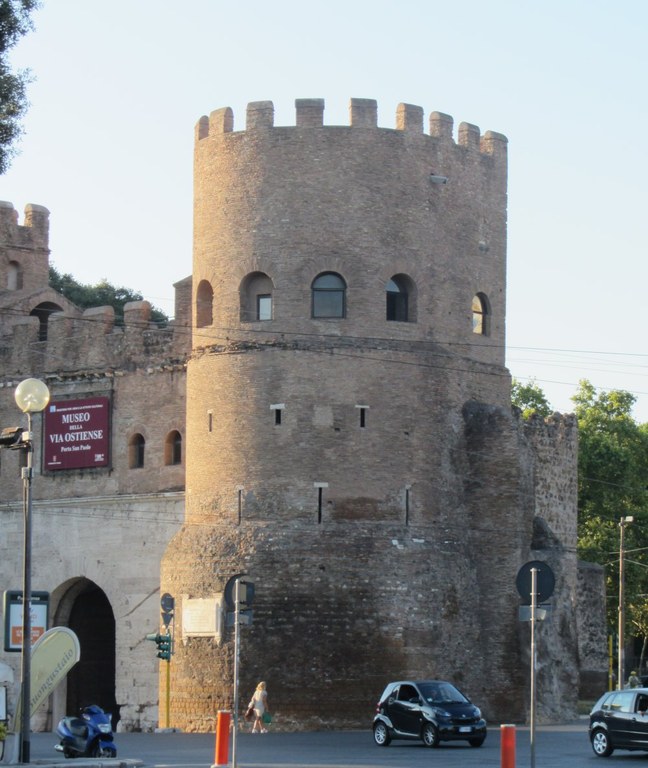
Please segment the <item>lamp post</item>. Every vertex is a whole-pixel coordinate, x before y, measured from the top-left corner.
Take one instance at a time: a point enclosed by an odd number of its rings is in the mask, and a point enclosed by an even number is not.
[[[620,531],[619,560],[619,590],[618,613],[618,659],[617,682],[617,690],[623,689],[624,671],[624,638],[625,616],[624,579],[624,536],[625,526],[633,522],[634,516],[625,516],[620,519],[619,525]]]
[[[25,453],[26,465],[21,470],[23,486],[24,543],[23,566],[23,617],[21,657],[21,742],[20,759],[22,763],[30,763],[30,699],[31,677],[31,557],[32,531],[32,491],[33,455],[32,413],[43,411],[49,401],[50,395],[49,390],[43,382],[37,379],[30,378],[21,382],[17,387],[15,393],[15,401],[21,411],[27,414],[28,422],[27,432],[23,433],[19,446]]]

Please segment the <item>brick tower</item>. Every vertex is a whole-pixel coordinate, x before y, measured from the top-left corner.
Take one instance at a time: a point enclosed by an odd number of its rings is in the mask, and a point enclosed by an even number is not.
[[[401,103],[394,129],[379,128],[374,100],[351,99],[349,126],[324,126],[322,99],[296,101],[296,126],[275,127],[271,101],[249,104],[245,130],[233,131],[233,112],[227,107],[199,120],[196,130],[192,350],[188,364],[186,522],[167,550],[162,566],[162,589],[178,599],[171,691],[171,723],[189,730],[206,730],[218,709],[231,707],[233,645],[228,632],[220,643],[190,629],[183,601],[215,599],[233,573],[246,572],[256,586],[254,625],[242,631],[241,688],[245,697],[258,680],[266,680],[278,726],[369,725],[376,699],[389,679],[437,676],[452,679],[491,714],[517,716],[525,704],[514,574],[532,551],[536,483],[532,449],[510,407],[510,377],[504,365],[507,141],[503,135],[461,122],[455,142],[452,117],[432,112],[426,134],[422,108]],[[552,440],[555,461],[574,466],[574,437],[563,423]],[[575,582],[575,559],[565,573],[565,590]]]

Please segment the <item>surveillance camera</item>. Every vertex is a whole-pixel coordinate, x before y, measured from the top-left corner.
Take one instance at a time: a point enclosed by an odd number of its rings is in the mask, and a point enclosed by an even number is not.
[[[432,183],[437,184],[446,184],[448,180],[448,178],[447,177],[435,174],[430,174],[429,178]]]

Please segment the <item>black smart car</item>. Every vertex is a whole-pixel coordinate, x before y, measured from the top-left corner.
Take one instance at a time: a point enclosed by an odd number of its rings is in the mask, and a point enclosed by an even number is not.
[[[456,740],[467,740],[472,747],[480,747],[486,738],[487,726],[478,708],[451,683],[439,680],[391,682],[387,685],[378,703],[373,723],[373,732],[375,743],[380,746],[387,746],[392,739],[421,739],[428,747],[438,747],[441,741]]]
[[[648,751],[648,687],[619,690],[605,693],[594,706],[590,714],[589,734],[592,747],[595,754],[601,757],[609,757],[615,749],[641,750]]]

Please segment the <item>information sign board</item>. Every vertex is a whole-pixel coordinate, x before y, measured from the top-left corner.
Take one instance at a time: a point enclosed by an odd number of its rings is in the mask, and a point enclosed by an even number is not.
[[[104,396],[72,400],[51,401],[44,413],[44,470],[51,471],[85,468],[101,467],[109,465],[110,449],[109,431],[110,417],[110,398]]]
[[[16,590],[7,590],[4,594],[3,608],[4,622],[4,651],[9,652],[20,652],[22,648],[23,624],[23,592]],[[48,621],[49,593],[45,591],[31,591],[31,644],[33,645],[47,630]]]

